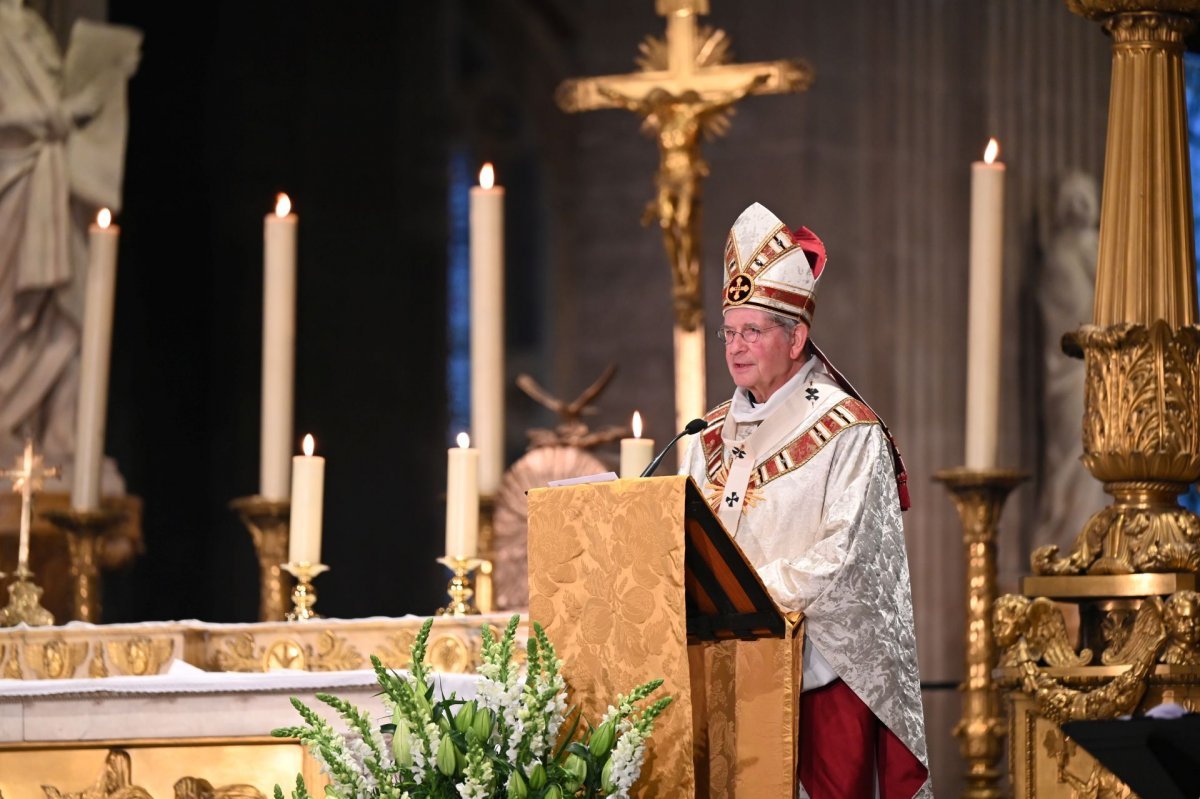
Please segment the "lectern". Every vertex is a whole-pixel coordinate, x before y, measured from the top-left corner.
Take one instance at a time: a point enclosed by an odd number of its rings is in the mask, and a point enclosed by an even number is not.
[[[791,799],[796,793],[798,757],[797,739],[804,625],[798,614],[784,614],[773,601],[741,550],[708,507],[694,482],[688,477],[660,477],[534,490],[529,493],[529,554],[530,618],[543,624],[564,661],[563,672],[586,717],[595,724],[617,695],[650,678],[661,677],[676,703],[658,720],[641,779],[640,795],[724,799]]]

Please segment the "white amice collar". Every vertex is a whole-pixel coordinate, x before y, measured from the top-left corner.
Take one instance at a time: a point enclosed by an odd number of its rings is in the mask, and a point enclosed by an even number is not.
[[[788,398],[801,386],[807,382],[813,371],[820,362],[815,356],[811,356],[795,375],[769,397],[765,403],[752,403],[748,389],[739,387],[735,390],[728,415],[737,423],[761,422],[767,418],[786,402]]]

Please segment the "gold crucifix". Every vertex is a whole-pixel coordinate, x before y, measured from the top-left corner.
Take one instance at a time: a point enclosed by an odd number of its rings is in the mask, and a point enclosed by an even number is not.
[[[32,517],[33,494],[41,489],[46,478],[54,478],[59,476],[59,467],[44,467],[43,455],[35,454],[32,441],[27,438],[22,456],[17,456],[14,466],[6,470],[0,470],[0,479],[12,480],[13,491],[20,494],[22,499],[17,574],[28,571],[29,551]]]
[[[42,590],[30,581],[29,555],[32,520],[33,495],[42,488],[45,478],[59,476],[59,467],[44,467],[42,454],[35,454],[32,441],[27,438],[22,456],[17,456],[14,466],[6,470],[0,470],[0,479],[12,480],[13,491],[20,494],[22,499],[16,579],[9,587],[10,603],[0,611],[0,626],[12,626],[23,622],[32,626],[42,626],[54,623],[50,613],[40,606],[39,601]]]
[[[704,383],[703,307],[700,280],[700,232],[701,180],[709,173],[700,151],[700,135],[719,136],[727,131],[734,104],[749,94],[794,93],[807,89],[813,81],[813,70],[804,60],[732,64],[729,39],[723,31],[697,25],[697,16],[709,13],[709,0],[656,0],[657,13],[668,18],[665,39],[649,36],[641,44],[637,62],[641,72],[566,80],[557,89],[557,103],[567,113],[621,107],[643,117],[643,131],[657,139],[660,155],[655,197],[648,205],[642,222],[658,221],[671,269],[675,319],[676,403],[678,425],[703,414],[706,409]]]

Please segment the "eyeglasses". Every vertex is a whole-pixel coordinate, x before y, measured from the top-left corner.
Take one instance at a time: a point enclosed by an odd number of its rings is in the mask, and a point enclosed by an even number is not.
[[[765,331],[784,326],[785,325],[776,325],[765,328],[760,328],[753,326],[746,326],[741,331],[728,327],[721,327],[716,330],[716,335],[719,340],[727,344],[732,343],[739,334],[747,344],[752,344],[758,341]]]

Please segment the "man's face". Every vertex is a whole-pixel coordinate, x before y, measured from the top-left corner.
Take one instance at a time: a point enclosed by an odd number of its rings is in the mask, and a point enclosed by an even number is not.
[[[733,308],[724,315],[724,327],[740,332],[753,328],[762,332],[758,340],[749,345],[742,335],[729,336],[725,345],[727,367],[736,385],[751,391],[756,402],[764,402],[802,367],[801,357],[807,337],[807,326],[799,324],[791,335],[765,311],[749,308]]]

